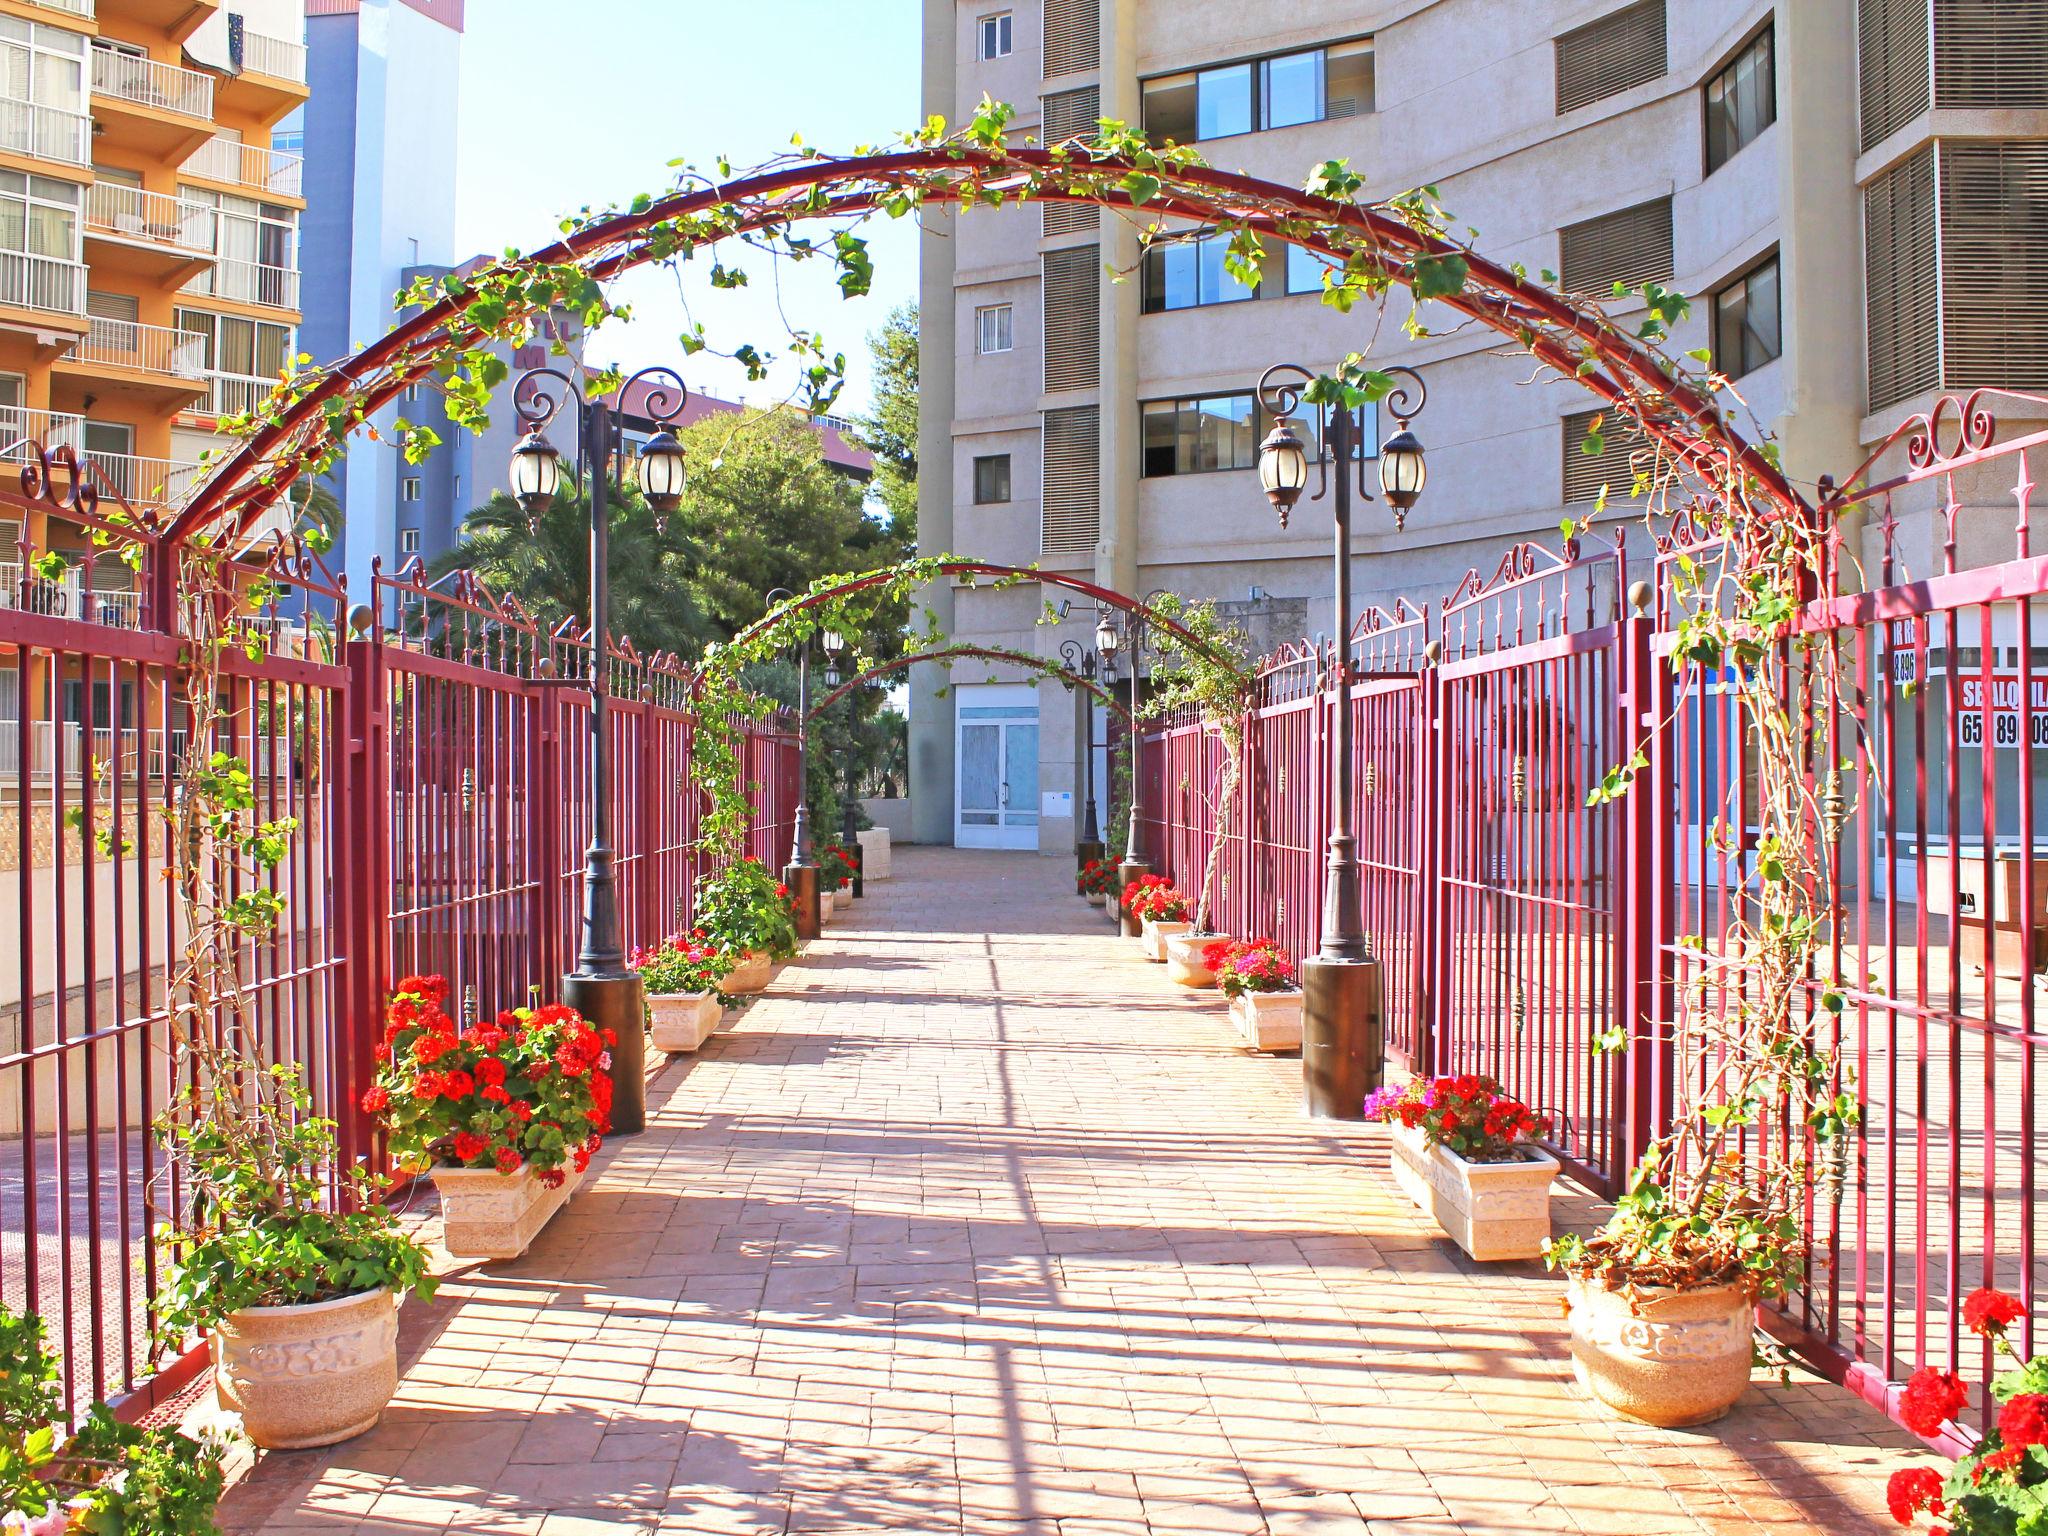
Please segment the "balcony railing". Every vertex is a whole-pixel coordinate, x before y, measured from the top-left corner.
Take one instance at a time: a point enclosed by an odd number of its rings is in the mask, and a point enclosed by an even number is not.
[[[299,309],[300,273],[295,269],[219,256],[210,273],[203,273],[186,285],[186,292],[290,310]]]
[[[77,316],[83,314],[86,288],[86,268],[83,263],[13,251],[0,251],[0,304]]]
[[[100,183],[88,188],[84,224],[87,234],[165,246],[198,253],[210,253],[215,243],[217,224],[216,210],[204,204],[186,201],[169,194],[152,192],[116,183]]]
[[[198,482],[202,468],[194,463],[136,456],[129,454],[87,451],[85,456],[93,466],[96,485],[117,490],[130,504],[160,506],[176,503]]]
[[[208,394],[189,408],[196,413],[215,416],[242,416],[255,412],[277,387],[278,380],[214,372],[208,375]]]
[[[303,157],[218,136],[209,142],[184,163],[186,173],[207,180],[228,183],[273,196],[299,197],[303,187]]]
[[[268,36],[244,30],[242,41],[242,68],[246,71],[303,83],[307,80],[307,49],[304,43]]]
[[[93,52],[93,89],[95,93],[205,121],[213,120],[213,79],[205,74],[96,45]]]
[[[19,154],[80,167],[90,163],[90,117],[85,113],[0,95],[0,148]],[[29,51],[10,44],[0,44],[0,78],[25,81],[30,75]]]
[[[95,317],[91,320],[88,334],[77,343],[70,355],[71,360],[124,368],[165,377],[200,382],[205,376],[206,343],[204,337],[168,327]]]
[[[19,463],[31,458],[30,444],[38,444],[47,450],[67,445],[78,451],[83,452],[85,418],[80,415],[13,406],[0,406],[0,462]],[[10,552],[0,547],[0,556]]]
[[[96,590],[86,592],[82,567],[71,566],[63,576],[54,580],[28,571],[17,561],[0,562],[0,608],[28,611],[54,617],[81,618],[117,627],[132,628],[139,624],[141,594],[131,590]]]
[[[95,0],[28,0],[28,4],[74,16],[92,18],[95,14]]]

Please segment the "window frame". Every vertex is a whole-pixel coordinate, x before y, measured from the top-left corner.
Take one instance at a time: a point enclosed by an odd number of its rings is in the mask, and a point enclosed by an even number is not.
[[[418,554],[421,549],[421,530],[417,527],[404,527],[399,530],[398,553],[403,554]]]
[[[1374,60],[1375,80],[1374,102],[1370,111],[1353,116],[1377,115],[1375,34],[1367,33],[1329,39],[1323,43],[1226,58],[1139,78],[1140,118],[1145,118],[1145,102],[1150,89],[1166,82],[1184,80],[1192,82],[1195,95],[1196,136],[1175,140],[1185,144],[1205,143],[1343,120],[1330,118],[1327,82],[1330,51],[1364,44]],[[1317,57],[1318,117],[1275,127],[1268,126],[1270,66],[1277,61],[1293,59],[1306,55]],[[1238,68],[1249,70],[1247,115],[1248,127],[1240,131],[1207,137],[1199,135],[1202,78]],[[1141,130],[1150,135],[1151,127],[1147,121]]]
[[[418,475],[401,476],[400,495],[401,504],[419,504],[424,500],[423,477]]]
[[[1015,351],[1014,325],[1014,301],[1003,301],[996,303],[976,306],[977,356],[997,356]],[[989,319],[999,315],[1003,317],[996,326],[1002,341],[1002,345],[992,346],[986,345],[985,325]]]
[[[971,480],[972,504],[978,506],[1010,505],[1014,500],[1014,488],[1012,454],[1006,451],[1001,453],[972,455]],[[1001,465],[1001,489],[1004,493],[999,497],[983,496],[983,466]],[[996,472],[991,468],[991,476]]]
[[[1014,12],[1010,10],[982,14],[977,19],[977,53],[979,62],[987,63],[1012,56],[1014,52]],[[991,32],[1002,46],[991,51]]]
[[[1730,380],[1741,379],[1782,358],[1784,341],[1782,271],[1779,247],[1770,250],[1712,290],[1709,295],[1710,343],[1714,369]],[[1749,298],[1747,290],[1753,279],[1767,268],[1775,273],[1776,301],[1776,335],[1771,355],[1738,371],[1731,370],[1723,354],[1722,337],[1722,306],[1724,298],[1740,286],[1745,290],[1745,305]]]
[[[1236,390],[1215,390],[1188,396],[1170,396],[1139,400],[1139,444],[1142,479],[1168,479],[1215,473],[1239,473],[1256,469],[1260,424],[1263,413],[1255,388]],[[1178,468],[1180,431],[1179,418],[1191,408],[1213,400],[1243,400],[1249,403],[1251,412],[1249,424],[1251,451],[1248,463],[1220,465],[1208,469]],[[1150,466],[1148,450],[1145,443],[1145,426],[1153,407],[1172,406],[1175,419],[1176,467],[1169,471],[1154,472]]]
[[[1211,230],[1198,234],[1190,230],[1182,237],[1150,245],[1143,254],[1143,271],[1141,275],[1141,314],[1183,313],[1188,310],[1257,301],[1268,294],[1264,282],[1247,291],[1228,272],[1220,257],[1216,265],[1223,288],[1237,290],[1232,297],[1203,297],[1203,256],[1208,247],[1220,243],[1226,259],[1231,236],[1218,231]],[[1195,298],[1192,303],[1176,305],[1166,302],[1164,263],[1169,253],[1175,250],[1185,250],[1193,253],[1195,264]]]
[[[1699,87],[1701,112],[1703,177],[1709,177],[1732,162],[1745,149],[1762,137],[1777,122],[1777,52],[1775,36],[1775,17],[1774,13],[1725,56],[1720,64],[1703,78]],[[1715,111],[1709,93],[1716,85],[1728,79],[1757,46],[1769,40],[1769,62],[1768,115],[1755,135],[1732,148],[1717,162],[1713,156]]]

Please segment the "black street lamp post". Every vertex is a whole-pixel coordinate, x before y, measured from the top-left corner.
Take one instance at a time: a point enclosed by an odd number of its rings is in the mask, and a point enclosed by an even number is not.
[[[783,871],[783,879],[796,903],[795,920],[799,939],[816,939],[822,930],[822,907],[819,874],[813,854],[808,787],[808,717],[810,709],[809,666],[812,646],[807,636],[794,646],[798,675],[797,728],[798,744],[798,792],[794,815],[790,861]],[[834,671],[845,640],[836,630],[827,630],[819,637]],[[795,598],[790,590],[776,587],[765,596],[770,610]]]
[[[1355,445],[1363,441],[1362,423],[1349,404],[1318,408],[1323,424],[1316,456],[1320,479],[1313,500],[1320,500],[1333,489],[1336,664],[1327,671],[1336,695],[1331,734],[1333,793],[1330,798],[1325,883],[1319,954],[1302,962],[1304,1097],[1310,1115],[1358,1121],[1366,1094],[1379,1084],[1384,1068],[1384,1029],[1373,997],[1376,975],[1363,926],[1360,869],[1351,818],[1353,784],[1350,638],[1352,625],[1351,522],[1354,472],[1359,496],[1369,502],[1376,499],[1364,484],[1364,455],[1352,469]],[[1270,368],[1259,381],[1258,401],[1277,421],[1258,453],[1261,484],[1284,526],[1308,482],[1308,450],[1289,422],[1317,375],[1291,362]],[[1409,381],[1385,397],[1401,429],[1379,452],[1379,489],[1393,510],[1397,531],[1420,494],[1427,476],[1422,447],[1408,428],[1426,400],[1426,387],[1412,369],[1393,368]]]
[[[626,458],[621,417],[608,397],[587,397],[567,374],[542,367],[523,374],[513,391],[514,410],[527,430],[512,452],[511,488],[535,531],[563,482],[561,455],[546,437],[546,429],[573,401],[578,479],[589,474],[590,641],[588,754],[589,840],[586,851],[576,969],[563,979],[563,999],[595,1027],[615,1032],[613,1133],[634,1134],[644,1130],[644,1004],[640,979],[625,963],[613,851],[609,835],[612,782],[608,725],[609,669],[609,478],[615,463]],[[667,517],[680,503],[685,477],[684,452],[668,426],[679,418],[689,398],[686,384],[674,370],[659,366],[637,373],[627,384],[648,382],[644,411],[661,429],[637,454],[641,490],[656,512],[657,531],[665,533]]]
[[[1078,687],[1083,726],[1082,783],[1082,811],[1076,849],[1076,870],[1102,857],[1103,847],[1100,835],[1093,780],[1093,736],[1094,694],[1088,687]],[[1102,665],[1095,650],[1084,647],[1080,641],[1069,639],[1061,644],[1059,653],[1070,675],[1090,683],[1094,682]]]

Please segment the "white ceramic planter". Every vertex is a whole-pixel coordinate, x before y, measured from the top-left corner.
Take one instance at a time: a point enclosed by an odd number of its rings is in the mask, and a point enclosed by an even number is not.
[[[1092,906],[1102,907],[1106,900],[1106,893],[1102,892],[1086,893],[1086,899]]]
[[[1255,1051],[1270,1052],[1297,1050],[1302,1046],[1302,993],[1298,990],[1269,993],[1242,992],[1230,1001],[1230,1012],[1244,1043]]]
[[[723,1010],[716,993],[651,994],[647,1000],[653,1015],[652,1042],[657,1050],[670,1054],[693,1052],[717,1029]]]
[[[1142,924],[1141,941],[1148,958],[1154,962],[1163,963],[1167,960],[1167,943],[1173,936],[1190,931],[1193,925],[1187,921],[1146,919]]]
[[[754,995],[764,990],[774,974],[775,962],[767,955],[749,951],[721,985],[721,990],[730,995]]]
[[[221,1406],[241,1414],[245,1432],[260,1448],[278,1450],[309,1448],[339,1443],[371,1429],[397,1388],[397,1298],[391,1291],[379,1290],[307,1305],[249,1308],[219,1320],[209,1338]]]
[[[1202,962],[1202,951],[1226,936],[1218,934],[1196,935],[1190,932],[1173,936],[1167,942],[1166,962],[1168,978],[1181,985],[1192,988],[1207,988],[1216,986],[1216,977]]]
[[[828,922],[832,918],[836,902],[836,893],[832,890],[821,888],[820,893],[820,914],[821,922]]]
[[[1626,1417],[1666,1428],[1706,1423],[1724,1416],[1747,1388],[1753,1361],[1755,1305],[1748,1288],[1733,1284],[1686,1291],[1653,1286],[1616,1291],[1574,1276],[1568,1287],[1571,1346],[1576,1377],[1593,1396]]]
[[[525,1163],[512,1173],[503,1174],[491,1169],[436,1168],[432,1175],[443,1206],[443,1244],[452,1257],[471,1259],[509,1259],[521,1256],[538,1233],[570,1197],[582,1176],[565,1165],[561,1185],[552,1189]]]
[[[1393,1168],[1398,1186],[1476,1261],[1536,1259],[1550,1234],[1550,1187],[1560,1168],[1555,1158],[1527,1147],[1522,1160],[1498,1163],[1472,1163],[1440,1146],[1431,1146],[1420,1131],[1392,1124]]]

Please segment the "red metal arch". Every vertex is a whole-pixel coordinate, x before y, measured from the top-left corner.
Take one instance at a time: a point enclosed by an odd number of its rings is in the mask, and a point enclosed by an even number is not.
[[[1013,662],[1029,666],[1042,675],[1056,675],[1071,686],[1081,686],[1129,722],[1130,711],[1105,685],[1065,667],[1051,664],[1049,659],[1010,649],[961,644],[907,655],[879,663],[845,682],[814,705],[806,719],[812,719],[864,683],[921,662],[967,659]]]
[[[1672,374],[1653,351],[1540,285],[1377,206],[1340,202],[1283,185],[1215,169],[1148,167],[1160,189],[1142,205],[1143,214],[1250,227],[1263,237],[1343,258],[1363,235],[1389,254],[1381,269],[1390,282],[1409,284],[1417,257],[1457,256],[1469,263],[1466,287],[1437,301],[1526,345],[1535,356],[1612,405],[1647,392],[1660,402],[1641,425],[1687,469],[1709,478],[1748,479],[1781,514],[1807,514],[1809,506],[1769,459],[1729,424],[1709,392]],[[1023,148],[988,149],[953,141],[892,154],[806,161],[722,185],[677,191],[638,210],[595,221],[528,258],[536,262],[575,263],[599,282],[676,251],[672,221],[732,207],[742,233],[801,220],[864,214],[909,191],[934,204],[965,202],[1015,176],[1007,195],[1017,200],[1092,202],[1115,208],[1134,206],[1113,181],[1136,166],[1117,156]],[[276,408],[197,491],[165,532],[172,543],[229,516],[242,528],[280,497],[317,452],[328,405],[349,400],[370,414],[432,369],[425,355],[447,343],[469,346],[485,338],[485,328],[466,317],[478,294],[467,288],[423,309]],[[1029,174],[1072,166],[1101,180],[1085,192],[1027,185]],[[1312,220],[1355,237],[1344,244],[1280,231],[1277,218]],[[1581,355],[1537,326],[1568,336],[1592,355],[1583,372]],[[960,173],[954,183],[931,184],[920,178],[949,171]]]

